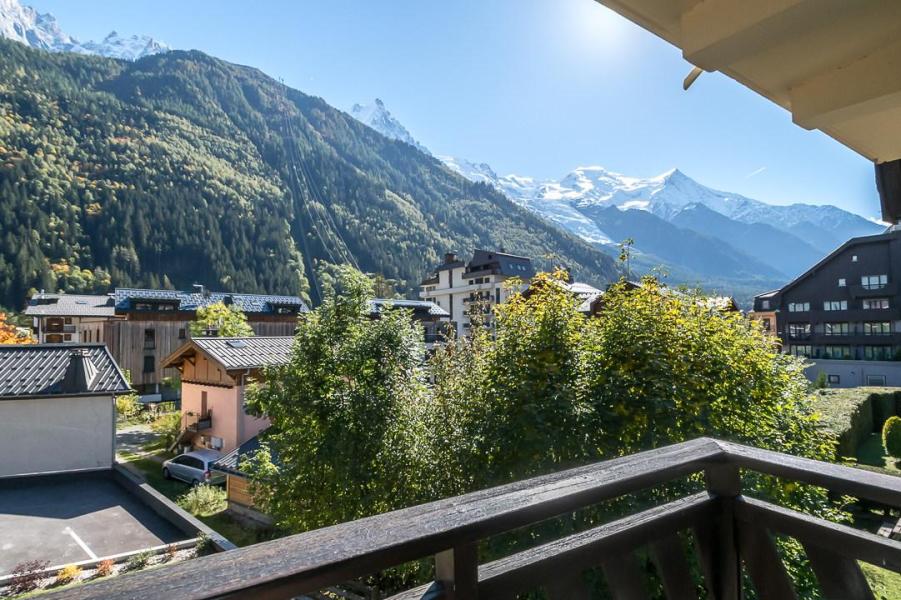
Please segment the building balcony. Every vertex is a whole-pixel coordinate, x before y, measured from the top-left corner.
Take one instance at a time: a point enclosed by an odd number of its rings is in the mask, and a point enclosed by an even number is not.
[[[207,411],[206,413],[200,414],[196,414],[190,413],[186,414],[186,423],[185,428],[186,430],[194,433],[211,429],[212,427],[212,418],[211,411]]]
[[[597,566],[613,598],[641,598],[648,577],[655,577],[670,600],[699,597],[689,564],[698,564],[709,597],[724,600],[743,598],[744,572],[762,598],[795,598],[792,581],[773,541],[776,534],[799,541],[803,547],[825,598],[872,598],[857,560],[901,573],[901,543],[741,494],[743,477],[757,473],[822,487],[884,506],[901,507],[901,478],[705,438],[687,442],[438,501],[49,594],[48,598],[106,599],[145,598],[254,598],[333,597],[332,592],[319,592],[419,558],[434,561],[434,581],[392,597],[396,600],[506,598],[543,589],[551,599],[589,598],[582,572]],[[703,474],[707,489],[481,565],[478,560],[478,545],[495,536],[694,474]],[[654,575],[637,560],[637,552],[651,557]],[[694,547],[682,543],[685,532],[694,538]]]

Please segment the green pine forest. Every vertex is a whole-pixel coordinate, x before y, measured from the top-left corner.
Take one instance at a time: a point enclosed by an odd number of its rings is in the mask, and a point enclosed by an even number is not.
[[[19,309],[32,291],[104,292],[115,286],[188,287],[197,282],[218,290],[299,294],[318,303],[315,273],[334,264],[353,262],[362,270],[399,281],[398,292],[409,295],[447,250],[466,255],[479,246],[532,256],[540,270],[563,264],[579,279],[598,285],[617,277],[613,259],[517,207],[490,186],[468,182],[412,146],[385,138],[320,99],[286,87],[257,70],[225,62],[195,51],[155,55],[132,63],[97,57],[36,51],[14,42],[0,39],[0,306]]]

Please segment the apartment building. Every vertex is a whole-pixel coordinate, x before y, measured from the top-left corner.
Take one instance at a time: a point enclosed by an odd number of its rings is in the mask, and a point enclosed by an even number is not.
[[[815,377],[824,368],[832,385],[845,385],[849,379],[856,385],[884,385],[888,379],[895,379],[888,371],[901,370],[901,363],[887,364],[879,373],[868,367],[865,377],[863,361],[891,363],[901,358],[901,293],[898,288],[901,277],[901,230],[892,229],[882,234],[853,238],[834,251],[806,272],[782,288],[756,296],[754,303],[754,316],[764,320],[764,327],[769,319],[773,332],[782,340],[784,352],[812,359],[824,367],[811,374]],[[839,374],[839,364],[819,361],[845,361],[849,363]]]
[[[455,329],[458,336],[465,335],[471,327],[471,319],[478,314],[486,326],[492,326],[492,306],[502,303],[515,291],[521,290],[535,274],[531,259],[502,252],[477,249],[468,263],[461,260],[453,253],[446,254],[443,263],[436,268],[432,276],[422,282],[419,298],[436,304],[449,313],[451,326]],[[515,277],[526,282],[515,290],[509,289],[505,282]]]
[[[237,307],[247,316],[248,323],[258,336],[293,336],[299,315],[310,311],[303,300],[295,296],[283,296],[213,292],[202,288],[193,292],[170,290],[132,289],[117,288],[114,295],[116,319],[107,323],[104,340],[119,364],[130,372],[134,386],[149,399],[161,393],[165,378],[177,376],[178,372],[161,364],[164,358],[184,344],[189,337],[189,323],[195,319],[199,308],[220,302]]]

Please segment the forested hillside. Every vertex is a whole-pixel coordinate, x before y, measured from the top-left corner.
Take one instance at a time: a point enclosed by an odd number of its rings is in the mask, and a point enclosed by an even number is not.
[[[497,247],[536,258],[540,268],[565,263],[577,277],[599,285],[616,275],[612,259],[513,204],[491,186],[469,182],[410,145],[389,140],[317,98],[287,88],[254,69],[230,64],[197,52],[171,52],[130,63],[95,57],[37,51],[0,39],[0,306],[21,307],[30,288],[100,291],[112,286],[187,286],[200,282],[217,289],[308,294],[317,300],[310,276],[313,264],[356,261],[361,269],[405,282],[400,292],[409,292],[447,250],[466,254],[476,247]]]

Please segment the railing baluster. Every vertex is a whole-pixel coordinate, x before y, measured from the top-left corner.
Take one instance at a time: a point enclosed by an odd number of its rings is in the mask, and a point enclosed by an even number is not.
[[[796,595],[791,581],[779,556],[773,539],[769,531],[761,527],[754,527],[744,524],[738,531],[738,536],[741,556],[760,598],[776,600],[796,600]]]
[[[477,549],[474,543],[457,546],[452,549],[441,552],[435,556],[435,566],[436,580],[442,583],[444,587],[444,597],[448,600],[475,600],[478,595],[478,568]]]
[[[858,564],[855,560],[841,556],[826,549],[809,543],[804,543],[804,549],[809,559],[823,595],[828,600],[874,600],[874,596],[864,575]]]
[[[610,592],[615,600],[648,600],[647,589],[645,585],[645,578],[633,553],[628,553],[613,555],[603,561],[601,567]]]
[[[707,549],[709,563],[708,576],[708,586],[716,600],[738,600],[741,594],[741,571],[736,539],[734,507],[734,500],[741,492],[741,482],[739,470],[735,465],[725,463],[710,466],[704,471],[708,492],[720,498],[721,504],[720,516],[716,521],[712,539],[713,547]]]
[[[666,597],[670,600],[678,600],[695,597],[696,593],[695,585],[692,580],[690,568],[685,556],[683,544],[677,534],[671,534],[651,544],[651,553],[658,572],[662,581]]]

